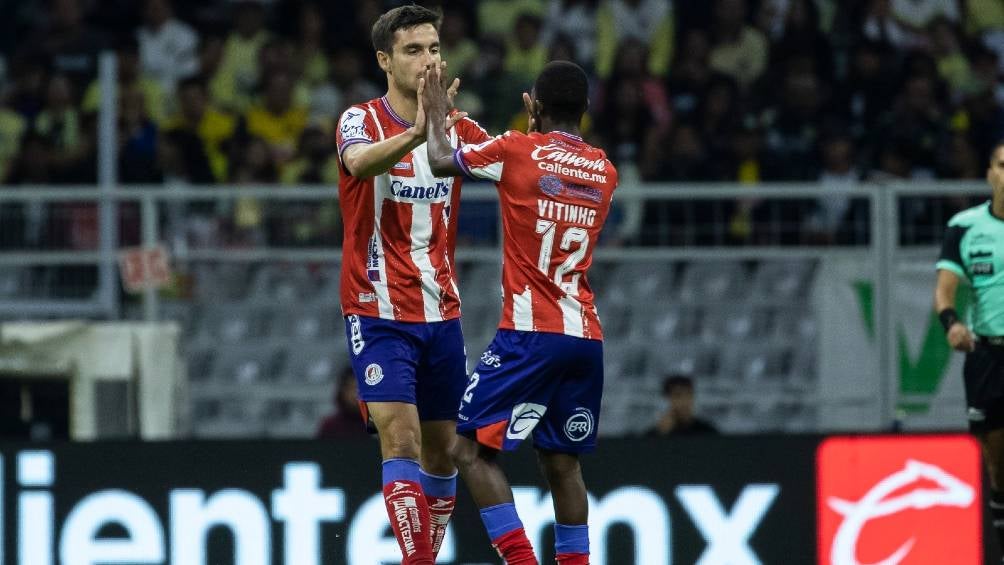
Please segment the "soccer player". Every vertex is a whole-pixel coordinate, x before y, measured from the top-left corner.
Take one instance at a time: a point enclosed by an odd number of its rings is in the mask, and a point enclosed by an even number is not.
[[[992,189],[991,201],[956,214],[949,222],[940,257],[936,265],[938,273],[935,294],[935,308],[944,327],[947,341],[952,348],[966,353],[963,373],[970,431],[976,435],[981,444],[991,489],[989,506],[999,541],[1004,549],[1004,250],[1000,247],[1004,237],[1004,141],[993,149],[987,173],[987,180]],[[972,287],[974,295],[971,330],[959,317],[954,307],[958,285],[963,278]]]
[[[504,239],[502,318],[496,335],[467,384],[460,409],[455,460],[478,508],[493,545],[508,565],[538,564],[516,511],[510,486],[498,462],[499,452],[516,449],[530,435],[552,494],[555,514],[555,550],[559,565],[588,564],[587,496],[577,455],[595,448],[603,379],[602,334],[586,273],[590,265],[593,247],[607,216],[618,175],[603,151],[589,145],[580,138],[579,123],[587,108],[588,82],[584,71],[572,62],[549,62],[536,79],[531,95],[523,94],[530,122],[529,134],[511,131],[488,141],[455,149],[444,132],[448,102],[435,69],[430,70],[420,89],[428,124],[428,156],[435,175],[462,174],[495,182],[499,193]]]
[[[460,178],[434,176],[426,159],[426,120],[417,99],[417,86],[428,66],[442,67],[438,34],[439,14],[419,6],[407,5],[383,13],[371,30],[377,60],[387,79],[387,95],[346,109],[337,125],[337,146],[341,169],[339,193],[344,223],[341,299],[351,360],[358,383],[363,417],[371,420],[379,435],[382,457],[383,491],[390,522],[407,565],[432,565],[443,538],[455,501],[456,469],[450,456],[460,399],[466,382],[466,357],[460,323],[460,302],[453,266]],[[440,122],[453,145],[486,141],[489,135],[459,112]]]

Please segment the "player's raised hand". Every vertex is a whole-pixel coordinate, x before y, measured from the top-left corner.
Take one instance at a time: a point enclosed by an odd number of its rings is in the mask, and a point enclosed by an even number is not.
[[[535,110],[533,101],[528,93],[524,92],[522,96],[524,105],[528,116],[528,128],[527,133],[539,132],[540,125],[538,116]]]
[[[956,322],[950,328],[946,337],[951,347],[956,350],[964,352],[972,352],[975,348],[973,336],[968,327],[964,324],[960,322]]]
[[[424,96],[425,87],[427,82],[428,71],[425,78],[419,78],[417,89],[417,103],[416,118],[414,123],[409,130],[414,136],[425,139],[427,130]]]

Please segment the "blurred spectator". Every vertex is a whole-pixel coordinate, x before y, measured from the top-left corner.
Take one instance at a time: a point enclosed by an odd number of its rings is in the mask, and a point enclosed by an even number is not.
[[[143,24],[136,33],[142,70],[146,76],[157,81],[164,92],[173,93],[179,80],[193,76],[199,72],[198,44],[199,40],[198,35],[188,24],[175,18],[171,0],[146,0],[143,15]]]
[[[304,61],[298,58],[296,47],[293,42],[281,37],[272,37],[259,49],[259,81],[254,90],[255,95],[252,101],[252,105],[262,102],[267,95],[268,84],[271,77],[275,74],[284,74],[291,82],[291,95],[292,105],[298,107],[309,108],[312,86],[302,77]]]
[[[29,120],[33,119],[41,110],[44,104],[48,75],[47,66],[44,60],[37,57],[16,57],[12,60],[10,72],[11,84],[6,96],[12,109]]]
[[[936,151],[946,131],[945,113],[936,96],[936,84],[931,78],[919,74],[907,78],[903,89],[894,103],[894,109],[879,126],[876,136],[872,139],[872,143],[877,146],[895,145],[908,152],[906,156],[914,166],[923,167],[930,171],[937,159]]]
[[[656,169],[652,175],[650,180],[670,182],[709,181],[717,179],[716,167],[698,127],[694,124],[687,122],[677,122],[666,137],[667,142],[658,144],[666,147],[664,157],[658,161]]]
[[[466,110],[490,132],[503,131],[509,128],[510,122],[515,116],[524,114],[521,93],[525,90],[517,79],[508,73],[504,67],[505,47],[501,40],[490,38],[479,42],[479,55],[472,68],[472,74],[463,84],[457,100],[457,106]],[[467,105],[465,90],[476,93],[475,106]]]
[[[822,142],[822,171],[818,179],[819,186],[824,195],[817,199],[810,214],[805,220],[804,227],[806,240],[814,244],[829,244],[837,241],[838,231],[844,226],[851,207],[851,196],[847,194],[825,194],[832,189],[846,189],[856,186],[860,176],[855,167],[853,139],[846,135],[832,135]]]
[[[264,77],[265,86],[261,104],[254,104],[245,115],[246,127],[248,133],[261,139],[269,144],[272,159],[281,166],[292,158],[300,135],[306,126],[308,114],[306,108],[293,103],[293,85],[289,73],[273,72]]]
[[[673,64],[673,72],[669,74],[668,93],[672,110],[678,120],[694,119],[704,93],[714,74],[709,65],[710,45],[707,33],[701,29],[688,29],[683,34],[683,43]]]
[[[514,29],[508,42],[504,66],[507,73],[516,78],[524,88],[530,88],[541,70],[547,62],[547,49],[541,40],[541,33],[542,21],[538,16],[528,13],[524,13],[517,16]]]
[[[166,112],[164,91],[160,83],[141,74],[139,48],[135,38],[124,38],[116,49],[118,89],[120,93],[130,90],[138,91],[143,99],[146,114],[154,123],[159,124],[164,121]],[[81,109],[86,113],[93,114],[99,112],[102,96],[101,79],[95,79],[88,86],[81,104]]]
[[[328,127],[332,125],[335,116],[349,106],[379,97],[381,92],[376,85],[364,76],[361,52],[348,48],[335,49],[331,60],[329,80],[310,91],[309,117],[311,122]],[[465,84],[465,90],[469,86]]]
[[[205,83],[201,78],[190,78],[182,81],[178,87],[179,112],[166,124],[165,129],[171,140],[172,146],[178,150],[177,158],[181,159],[176,170],[190,182],[197,183],[217,181],[224,182],[228,175],[228,143],[235,133],[237,122],[234,117],[211,106]]]
[[[921,33],[925,30],[937,19],[943,19],[955,23],[959,22],[960,18],[957,0],[889,0],[891,5],[891,11],[894,17],[916,33]]]
[[[696,115],[696,122],[714,160],[724,158],[731,152],[733,137],[739,125],[742,111],[740,94],[737,84],[730,78],[723,75],[715,75],[707,87],[698,107]]]
[[[518,17],[522,14],[534,15],[538,17],[543,17],[545,11],[544,0],[481,0],[477,5],[478,29],[481,37],[494,36],[502,38],[509,37],[512,33]]]
[[[597,17],[596,0],[549,0],[543,31],[543,41],[550,49],[562,37],[569,39],[574,43],[574,57],[565,60],[573,60],[586,69],[592,69],[595,57],[597,38]]]
[[[655,425],[644,433],[648,437],[676,437],[718,434],[717,428],[709,422],[695,415],[695,395],[694,384],[690,377],[682,375],[668,375],[663,382],[662,397],[666,405]]]
[[[473,28],[465,18],[465,12],[458,10],[450,10],[444,14],[440,32],[440,36],[443,60],[448,62],[448,73],[453,76],[459,76],[464,81],[469,74],[471,67],[479,56],[477,44],[468,32]]]
[[[761,121],[765,129],[766,148],[770,156],[770,162],[780,165],[776,169],[764,171],[766,180],[812,180],[818,175],[817,146],[820,133],[819,128],[823,121],[824,102],[821,82],[813,73],[792,70],[784,77],[778,102],[767,107],[761,114]]]
[[[234,30],[227,38],[223,46],[221,58],[210,84],[210,90],[214,103],[219,107],[230,111],[243,112],[250,106],[259,78],[259,52],[271,35],[265,27],[265,18],[264,7],[258,2],[251,0],[241,0],[237,4]]]
[[[596,72],[600,78],[606,78],[612,73],[619,45],[627,39],[635,39],[649,47],[648,70],[653,76],[662,77],[667,74],[675,43],[675,24],[672,0],[603,0],[597,14],[597,39]]]
[[[22,141],[28,129],[28,121],[20,114],[9,107],[4,99],[0,99],[0,184],[6,178],[13,160],[18,154]]]
[[[833,53],[828,38],[819,30],[819,17],[815,2],[811,0],[790,0],[784,23],[783,34],[771,45],[770,64],[777,69],[784,69],[797,57],[811,62],[810,71],[828,83],[834,78],[833,66],[834,62]]]
[[[923,42],[923,38],[897,19],[892,11],[890,0],[865,0],[854,19],[858,26],[858,33],[868,40],[879,43],[891,45],[895,50],[906,50],[921,46]]]
[[[157,145],[158,129],[146,111],[144,93],[134,85],[123,89],[119,94],[119,129],[118,136],[119,146],[118,161],[119,181],[125,183],[151,183],[163,181],[157,165]]]
[[[48,166],[52,169],[53,181],[66,183],[87,182],[94,178],[94,172],[86,169],[88,159],[92,154],[94,143],[90,130],[74,103],[73,85],[66,75],[57,74],[50,77],[46,90],[46,104],[34,119],[33,130],[43,139],[47,149],[46,161]]]
[[[271,203],[271,207],[278,212],[272,215],[273,220],[269,230],[271,235],[270,243],[274,245],[300,246],[309,245],[335,245],[340,241],[341,229],[337,200]],[[336,185],[339,177],[339,165],[334,151],[333,138],[317,127],[309,127],[302,132],[296,157],[283,168],[280,179],[282,183],[291,185],[312,184]]]
[[[85,25],[80,0],[50,0],[50,4],[46,24],[35,31],[31,38],[21,47],[24,53],[29,56],[41,56],[53,71],[63,75],[75,83],[77,88],[81,88],[97,74],[97,61],[99,53],[106,43],[104,36],[93,28]]]
[[[339,176],[339,170],[331,139],[323,130],[317,127],[308,127],[301,133],[298,149],[294,159],[283,168],[280,178],[283,184],[323,184],[332,185],[337,184]]]
[[[231,161],[231,175],[230,182],[240,185],[255,186],[273,184],[278,181],[278,172],[268,143],[260,138],[250,137],[242,144],[233,146],[234,155]],[[265,220],[265,208],[259,199],[248,197],[237,199],[233,219],[234,245],[262,245],[266,243],[264,228]]]
[[[295,59],[302,68],[302,79],[309,88],[314,88],[322,84],[327,80],[329,73],[329,62],[326,37],[327,32],[325,20],[318,5],[312,2],[306,2],[301,6],[298,19],[297,42],[295,48]]]
[[[317,439],[342,439],[367,437],[366,427],[362,418],[358,398],[358,386],[352,369],[348,367],[340,375],[333,399],[335,410],[333,414],[327,416],[320,422],[316,434]]]
[[[960,45],[960,40],[956,27],[947,19],[940,17],[931,22],[929,30],[930,51],[936,63],[938,75],[949,86],[953,102],[959,102],[966,96],[980,90],[984,85],[980,83]]]
[[[888,51],[888,46],[879,43],[864,41],[853,47],[850,59],[850,69],[846,80],[839,85],[834,95],[832,103],[833,112],[844,120],[855,139],[860,139],[876,125],[885,112],[889,111],[889,101],[895,96],[896,86],[895,77],[892,71],[889,58],[883,55]]]
[[[732,77],[739,85],[741,89],[746,90],[763,75],[767,67],[769,52],[769,45],[766,38],[762,32],[746,23],[747,5],[746,0],[715,0],[714,23],[712,30],[713,45],[710,54],[710,68]]]

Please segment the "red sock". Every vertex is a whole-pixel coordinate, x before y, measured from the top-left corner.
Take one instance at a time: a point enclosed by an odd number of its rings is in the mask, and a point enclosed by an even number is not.
[[[405,480],[393,480],[384,486],[383,493],[391,526],[404,557],[401,565],[434,565],[434,560],[429,532],[431,521],[428,506],[419,483]]]
[[[431,521],[430,537],[431,537],[433,555],[437,557],[441,547],[446,533],[447,526],[455,506],[456,497],[435,497],[426,495],[426,500],[429,510]]]
[[[556,555],[556,561],[558,565],[589,565],[589,553],[560,553]]]
[[[504,561],[505,565],[539,565],[530,543],[523,528],[518,528],[500,536],[492,541],[492,544]]]

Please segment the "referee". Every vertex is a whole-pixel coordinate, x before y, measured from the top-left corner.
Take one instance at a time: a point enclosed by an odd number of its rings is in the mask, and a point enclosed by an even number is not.
[[[982,446],[991,488],[990,508],[997,537],[1004,549],[1004,142],[999,142],[993,149],[986,178],[992,189],[992,200],[956,214],[949,222],[940,257],[936,265],[938,275],[935,293],[935,308],[944,327],[949,346],[965,353],[964,378],[969,427]],[[959,319],[954,307],[957,288],[963,277],[971,285],[975,297],[971,315],[972,329]]]

